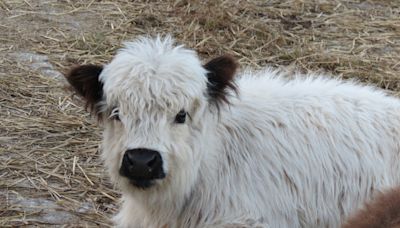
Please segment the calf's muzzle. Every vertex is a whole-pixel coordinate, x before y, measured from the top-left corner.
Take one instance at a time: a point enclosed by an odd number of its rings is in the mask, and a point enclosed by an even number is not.
[[[162,158],[159,152],[154,150],[142,148],[138,148],[136,149],[131,149],[126,151],[123,157],[122,163],[120,169],[120,174],[126,177],[130,180],[132,184],[138,187],[145,188],[150,187],[155,179],[161,179],[165,177],[165,173],[163,169],[163,163]]]

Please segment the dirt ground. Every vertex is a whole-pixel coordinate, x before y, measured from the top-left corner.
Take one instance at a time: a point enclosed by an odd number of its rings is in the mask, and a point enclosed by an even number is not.
[[[87,1],[69,0],[0,0],[0,227],[25,226],[111,226],[110,217],[117,211],[119,195],[107,179],[98,155],[98,146],[101,134],[95,122],[81,107],[81,101],[68,90],[62,76],[72,65],[88,63],[105,64],[125,41],[144,34],[171,34],[180,42],[198,51],[201,57],[207,59],[223,53],[229,53],[235,56],[243,66],[259,68],[267,64],[279,67],[286,66],[301,71],[322,71],[376,85],[399,95],[400,88],[400,1],[378,0],[294,0],[245,1],[233,0],[196,1],[178,0],[159,1],[93,0]]]

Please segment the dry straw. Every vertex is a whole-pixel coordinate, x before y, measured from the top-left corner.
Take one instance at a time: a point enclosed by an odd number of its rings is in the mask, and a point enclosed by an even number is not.
[[[99,158],[98,147],[100,140],[100,132],[94,121],[81,107],[81,101],[67,90],[63,80],[53,77],[58,71],[64,72],[73,64],[94,63],[103,64],[110,60],[123,41],[142,34],[171,33],[179,41],[196,50],[205,59],[227,52],[237,57],[242,65],[258,68],[266,64],[277,66],[291,65],[302,71],[323,71],[377,85],[396,93],[400,92],[400,1],[378,0],[350,0],[346,1],[332,0],[208,1],[108,1],[0,0],[0,116],[0,226],[36,225],[107,226],[111,224],[109,218],[117,209],[118,193],[108,181]]]

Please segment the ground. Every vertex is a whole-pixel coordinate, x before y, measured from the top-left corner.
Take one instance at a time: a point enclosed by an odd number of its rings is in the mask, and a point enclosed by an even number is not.
[[[287,66],[291,69],[302,71],[321,71],[347,79],[352,79],[376,85],[398,95],[400,90],[400,1],[382,0],[294,0],[244,1],[234,0],[194,1],[176,0],[160,1],[62,0],[0,0],[0,227],[26,225],[53,226],[111,226],[110,218],[118,208],[118,193],[108,181],[99,158],[98,146],[101,134],[96,122],[81,106],[82,102],[69,91],[62,76],[72,65],[85,63],[104,64],[111,59],[117,48],[121,47],[123,41],[145,34],[171,34],[180,42],[197,51],[204,60],[226,53],[234,55],[243,67],[259,68],[268,64],[277,67]]]

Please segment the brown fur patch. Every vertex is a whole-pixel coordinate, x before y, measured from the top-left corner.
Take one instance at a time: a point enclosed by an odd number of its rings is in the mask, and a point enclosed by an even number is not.
[[[204,67],[208,72],[207,76],[209,81],[208,86],[208,93],[213,102],[218,105],[218,104],[223,102],[228,103],[227,94],[228,93],[227,89],[231,89],[236,92],[237,90],[235,85],[233,81],[233,78],[238,67],[238,65],[236,61],[233,57],[228,55],[224,55],[213,59],[204,65]]]
[[[397,188],[383,193],[379,195],[370,202],[366,204],[364,208],[352,216],[347,221],[341,228],[400,228],[400,188]]]
[[[97,113],[96,106],[102,98],[103,94],[103,83],[99,81],[99,76],[103,68],[102,66],[92,65],[83,65],[81,66],[77,66],[71,69],[69,73],[65,76],[67,80],[73,88],[79,95],[85,99],[86,103],[86,108],[89,108],[93,112]]]

